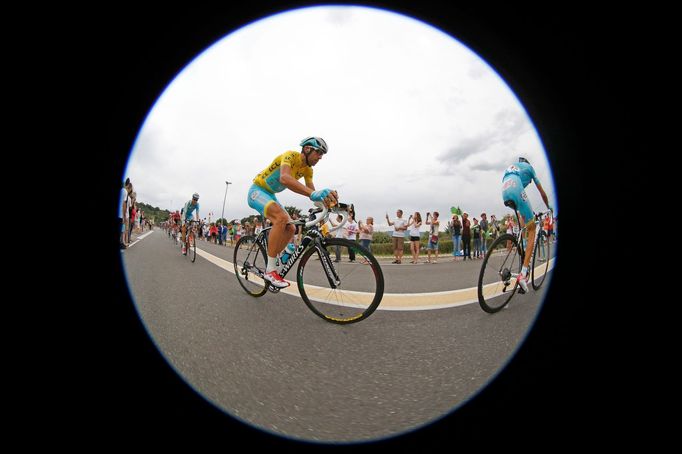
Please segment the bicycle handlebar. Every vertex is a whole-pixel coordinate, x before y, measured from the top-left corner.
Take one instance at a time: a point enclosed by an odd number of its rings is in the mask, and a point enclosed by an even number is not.
[[[314,205],[321,209],[321,214],[319,218],[317,216],[316,218],[306,222],[303,224],[306,228],[310,227],[318,223],[322,224],[327,221],[330,213],[328,208],[321,202],[315,202]],[[329,232],[333,232],[343,227],[347,220],[347,210],[348,205],[342,203],[338,203],[337,205],[333,207],[331,211],[338,214],[342,216],[342,220],[340,224],[330,229]],[[320,211],[314,211],[310,213],[313,214]]]

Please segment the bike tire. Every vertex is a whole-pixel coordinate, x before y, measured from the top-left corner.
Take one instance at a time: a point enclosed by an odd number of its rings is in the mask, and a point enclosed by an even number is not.
[[[264,273],[267,265],[267,254],[263,246],[259,243],[255,243],[255,236],[247,235],[241,237],[234,246],[233,262],[235,274],[240,285],[248,294],[254,297],[261,297],[266,293],[269,284],[256,274],[250,271],[250,266],[255,266],[260,272]]]
[[[196,259],[196,238],[194,235],[194,233],[190,233],[188,239],[188,254],[190,254],[191,262],[194,263]]]
[[[378,307],[383,297],[384,289],[384,277],[379,263],[370,251],[356,242],[337,238],[322,239],[323,251],[318,250],[316,246],[310,247],[303,255],[297,269],[297,283],[302,299],[311,311],[326,321],[338,324],[356,323],[369,317]],[[342,254],[353,252],[357,260],[355,263],[333,262],[326,249],[340,247]],[[322,260],[329,260],[328,264],[334,268],[340,282],[339,288],[331,288]],[[362,258],[367,260],[368,264],[361,263]],[[315,259],[320,259],[319,265]]]
[[[533,289],[536,290],[540,289],[546,279],[549,269],[549,264],[551,257],[550,248],[550,244],[546,234],[542,229],[537,233],[532,263],[531,277],[531,281]]]
[[[478,300],[481,307],[486,313],[496,313],[505,307],[517,291],[518,283],[516,276],[520,273],[521,269],[523,256],[515,236],[506,233],[499,236],[491,245],[483,261],[478,281]],[[507,240],[512,242],[510,250],[507,250]],[[511,284],[512,288],[508,289]]]

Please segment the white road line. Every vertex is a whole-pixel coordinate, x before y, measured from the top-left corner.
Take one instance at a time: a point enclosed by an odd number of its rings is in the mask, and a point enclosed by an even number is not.
[[[466,305],[478,302],[477,286],[469,288],[447,291],[424,293],[384,293],[381,303],[377,310],[411,311],[416,310],[427,310],[448,308]],[[197,254],[219,267],[231,273],[235,273],[233,263],[209,253],[197,247]],[[307,292],[311,300],[322,300],[323,293],[328,293],[330,289],[306,284]],[[368,301],[372,297],[371,293],[346,290],[340,290],[343,294],[353,295],[354,299],[366,297]],[[300,297],[296,282],[287,280],[291,285],[280,292]],[[555,258],[551,259],[549,269],[553,268]]]
[[[133,246],[146,237],[155,232],[152,230],[145,234],[141,235],[132,243],[128,245],[128,249],[129,248]]]

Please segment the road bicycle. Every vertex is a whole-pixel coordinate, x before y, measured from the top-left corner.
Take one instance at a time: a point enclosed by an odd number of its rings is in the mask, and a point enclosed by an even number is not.
[[[192,260],[190,261],[194,263],[196,259],[196,235],[195,231],[196,229],[195,224],[198,224],[198,221],[194,220],[190,220],[188,227],[186,230],[185,239],[186,255]],[[182,243],[181,239],[179,243]]]
[[[510,301],[516,292],[524,293],[518,282],[517,277],[521,271],[525,254],[527,225],[514,234],[505,233],[499,236],[491,245],[483,261],[478,281],[478,300],[482,309],[489,313],[496,313],[505,307]],[[536,224],[536,235],[534,248],[530,263],[530,281],[534,290],[540,289],[548,274],[551,259],[550,242],[542,227],[542,217],[552,213],[548,212],[535,214]],[[514,203],[510,201],[504,205],[513,208],[519,223],[519,215]]]
[[[169,236],[175,245],[177,245],[179,241],[178,237],[179,229],[178,225],[177,224],[173,224],[169,229]]]
[[[370,251],[356,242],[339,238],[329,238],[322,235],[318,226],[326,223],[331,213],[341,216],[341,221],[337,226],[329,230],[330,233],[343,227],[347,218],[348,204],[340,203],[330,210],[316,202],[317,208],[309,209],[309,215],[289,223],[307,229],[300,244],[285,263],[279,263],[281,277],[285,277],[299,260],[296,276],[296,281],[300,295],[310,310],[326,321],[339,324],[355,323],[369,317],[377,308],[382,300],[384,289],[384,279],[382,270],[378,262]],[[268,291],[275,293],[280,291],[263,278],[267,264],[267,250],[269,234],[272,227],[266,227],[257,236],[249,235],[241,237],[234,247],[234,269],[239,283],[250,296],[261,297]],[[335,251],[339,247],[342,259],[351,257],[353,251],[358,261],[342,260],[335,262],[330,256],[330,250]]]

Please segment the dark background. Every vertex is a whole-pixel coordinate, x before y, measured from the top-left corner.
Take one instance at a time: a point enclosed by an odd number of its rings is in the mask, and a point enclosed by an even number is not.
[[[406,448],[440,446],[453,449],[474,443],[477,447],[500,445],[520,447],[542,442],[545,448],[582,444],[591,437],[608,438],[608,423],[621,405],[609,395],[614,383],[607,372],[618,365],[603,312],[604,298],[586,287],[590,283],[585,254],[585,221],[599,214],[584,211],[603,196],[604,169],[625,146],[640,148],[635,126],[641,97],[632,55],[639,55],[642,47],[616,11],[576,5],[533,8],[528,6],[473,4],[446,7],[437,2],[364,2],[412,16],[444,30],[477,53],[499,73],[518,96],[538,130],[554,173],[560,216],[560,256],[546,304],[528,338],[511,363],[485,391],[451,415],[421,430],[363,447]],[[169,6],[153,8],[116,4],[88,11],[78,19],[55,21],[60,38],[44,61],[65,80],[57,92],[59,106],[68,107],[67,122],[80,132],[74,153],[82,171],[80,189],[103,209],[100,219],[115,219],[119,190],[128,155],[146,115],[167,85],[193,58],[232,31],[262,17],[312,2],[252,2],[247,6]],[[75,329],[69,330],[69,363],[55,366],[66,384],[55,389],[61,403],[51,407],[46,419],[77,430],[59,432],[66,439],[82,435],[112,444],[159,446],[233,446],[244,441],[251,447],[316,447],[261,433],[230,418],[197,395],[167,365],[147,335],[131,301],[121,272],[115,222],[103,221],[99,232],[101,247],[95,248],[97,257],[87,263],[80,278],[97,291],[76,299]]]

